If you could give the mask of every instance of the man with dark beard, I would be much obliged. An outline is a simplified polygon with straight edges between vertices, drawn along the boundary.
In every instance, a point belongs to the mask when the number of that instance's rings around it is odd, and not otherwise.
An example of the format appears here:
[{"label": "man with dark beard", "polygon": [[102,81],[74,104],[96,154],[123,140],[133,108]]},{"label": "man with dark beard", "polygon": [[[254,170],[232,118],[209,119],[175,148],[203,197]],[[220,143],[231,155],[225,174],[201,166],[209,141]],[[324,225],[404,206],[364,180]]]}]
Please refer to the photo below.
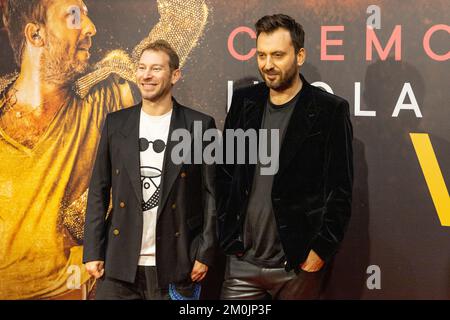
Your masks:
[{"label": "man with dark beard", "polygon": [[[311,299],[318,298],[332,258],[342,240],[350,217],[353,173],[352,154],[352,128],[349,117],[348,101],[311,86],[299,72],[305,60],[304,33],[302,26],[289,16],[278,14],[263,17],[256,23],[257,39],[257,62],[264,83],[239,90],[234,93],[230,110],[225,121],[224,132],[228,129],[259,130],[278,130],[281,148],[278,164],[278,170],[275,175],[263,175],[264,166],[259,160],[256,165],[249,163],[236,165],[236,157],[233,164],[217,165],[216,188],[216,199],[220,243],[227,256],[225,279],[222,290],[222,299]],[[223,158],[227,160],[229,141],[224,133]],[[250,160],[249,151],[251,143],[246,143],[245,158]],[[268,144],[265,150],[279,150]]]},{"label": "man with dark beard", "polygon": [[[110,53],[101,61],[91,68],[88,63],[90,55],[89,51],[96,29],[89,17],[87,8],[82,0],[2,0],[3,19],[19,71],[0,78],[0,299],[81,298],[89,277],[82,263],[82,246],[84,218],[89,180],[104,119],[109,112],[133,105],[137,102],[132,95],[131,83],[135,81],[135,65],[125,52],[117,50]],[[182,64],[196,43],[206,23],[207,9],[203,0],[173,1],[163,0],[158,2],[161,19],[146,38],[134,49],[134,55],[139,55],[141,49],[157,38],[166,39],[179,52]]]}]

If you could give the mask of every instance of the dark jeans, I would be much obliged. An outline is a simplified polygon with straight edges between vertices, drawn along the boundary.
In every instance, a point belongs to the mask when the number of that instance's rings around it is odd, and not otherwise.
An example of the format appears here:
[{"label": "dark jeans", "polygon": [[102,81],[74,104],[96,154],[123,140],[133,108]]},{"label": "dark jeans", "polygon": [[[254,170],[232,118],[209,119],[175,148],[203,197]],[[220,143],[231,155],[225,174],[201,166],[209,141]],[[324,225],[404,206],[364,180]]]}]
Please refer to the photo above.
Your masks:
[{"label": "dark jeans", "polygon": [[301,271],[297,274],[293,271],[288,272],[283,268],[266,268],[257,266],[233,256],[229,256],[226,263],[225,278],[222,289],[221,295],[221,299],[226,300],[246,299],[253,300],[267,300],[271,299],[278,300],[293,300],[318,299],[321,293],[325,277],[329,268],[326,266],[319,271],[312,273]]},{"label": "dark jeans", "polygon": [[134,283],[130,283],[110,278],[104,277],[101,279],[97,280],[97,289],[95,297],[96,300],[169,300],[168,290],[158,288],[157,283],[156,267],[139,266],[137,271],[136,278]]}]

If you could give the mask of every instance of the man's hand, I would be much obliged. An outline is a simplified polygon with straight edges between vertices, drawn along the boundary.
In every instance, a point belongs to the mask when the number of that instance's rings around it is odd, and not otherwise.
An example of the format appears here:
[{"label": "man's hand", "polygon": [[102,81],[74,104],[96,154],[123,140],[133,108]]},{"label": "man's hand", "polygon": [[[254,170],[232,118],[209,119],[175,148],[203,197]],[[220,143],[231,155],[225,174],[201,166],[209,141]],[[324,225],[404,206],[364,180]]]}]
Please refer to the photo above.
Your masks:
[{"label": "man's hand", "polygon": [[96,279],[98,279],[102,277],[104,273],[104,261],[90,261],[92,262],[87,262],[85,265],[87,272]]},{"label": "man's hand", "polygon": [[321,270],[324,265],[324,261],[312,250],[311,250],[305,262],[299,266],[301,269],[306,272],[317,272]]},{"label": "man's hand", "polygon": [[196,260],[193,267],[191,274],[191,280],[194,282],[198,282],[202,281],[205,277],[206,275],[208,270],[208,266]]}]

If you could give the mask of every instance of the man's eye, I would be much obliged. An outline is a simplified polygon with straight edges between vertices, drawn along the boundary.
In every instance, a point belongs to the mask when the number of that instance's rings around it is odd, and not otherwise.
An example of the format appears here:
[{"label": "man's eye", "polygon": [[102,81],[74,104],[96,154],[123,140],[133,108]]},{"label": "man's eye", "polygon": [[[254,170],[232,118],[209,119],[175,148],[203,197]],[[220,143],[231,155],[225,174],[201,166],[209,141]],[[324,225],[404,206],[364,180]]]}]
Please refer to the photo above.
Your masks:
[{"label": "man's eye", "polygon": [[156,72],[162,71],[161,70],[161,68],[157,67],[159,68],[153,68],[152,70]]}]

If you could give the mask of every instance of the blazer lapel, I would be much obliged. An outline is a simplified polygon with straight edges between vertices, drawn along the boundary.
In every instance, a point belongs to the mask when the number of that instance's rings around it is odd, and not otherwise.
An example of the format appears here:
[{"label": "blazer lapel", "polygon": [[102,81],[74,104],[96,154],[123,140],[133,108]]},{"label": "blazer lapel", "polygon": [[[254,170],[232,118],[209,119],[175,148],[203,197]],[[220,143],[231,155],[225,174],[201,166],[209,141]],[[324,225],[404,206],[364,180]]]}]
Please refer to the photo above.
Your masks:
[{"label": "blazer lapel", "polygon": [[[243,130],[253,129],[256,130],[257,142],[257,147],[259,151],[259,129],[261,128],[264,111],[269,95],[269,89],[266,87],[264,87],[261,92],[256,101],[248,98],[244,98],[244,119]],[[251,187],[256,166],[255,164],[249,164],[249,157],[248,152],[251,151],[247,149],[246,152],[247,152],[246,157],[247,156],[246,162],[248,165],[246,166],[247,170],[247,184],[251,190]]]},{"label": "blazer lapel", "polygon": [[170,137],[171,137],[173,131],[177,129],[185,129],[190,130],[187,126],[186,121],[182,107],[178,103],[174,98],[173,101],[173,110],[172,114],[167,142],[167,146],[165,151],[163,165],[161,184],[161,195],[159,201],[157,217],[158,219],[164,207],[171,189],[181,169],[183,164],[174,164],[171,160],[171,155],[173,147],[179,142],[175,141],[171,141]]},{"label": "blazer lapel", "polygon": [[291,116],[281,147],[279,159],[279,169],[277,175],[278,176],[285,170],[295,155],[300,146],[306,138],[314,124],[320,111],[319,107],[315,104],[314,97],[311,86],[301,74],[301,78],[303,82],[303,87],[298,100]]},{"label": "blazer lapel", "polygon": [[139,132],[140,114],[142,103],[141,103],[132,108],[129,116],[120,132],[123,135],[123,139],[121,143],[121,151],[124,161],[124,165],[129,175],[133,189],[140,203],[142,200],[142,193],[140,173],[140,162],[139,139]]},{"label": "blazer lapel", "polygon": [[244,131],[250,129],[259,130],[261,127],[264,110],[267,101],[268,95],[268,90],[266,95],[256,101],[256,102],[248,98],[244,98],[244,106],[245,110],[244,115],[244,123],[243,127]]}]

